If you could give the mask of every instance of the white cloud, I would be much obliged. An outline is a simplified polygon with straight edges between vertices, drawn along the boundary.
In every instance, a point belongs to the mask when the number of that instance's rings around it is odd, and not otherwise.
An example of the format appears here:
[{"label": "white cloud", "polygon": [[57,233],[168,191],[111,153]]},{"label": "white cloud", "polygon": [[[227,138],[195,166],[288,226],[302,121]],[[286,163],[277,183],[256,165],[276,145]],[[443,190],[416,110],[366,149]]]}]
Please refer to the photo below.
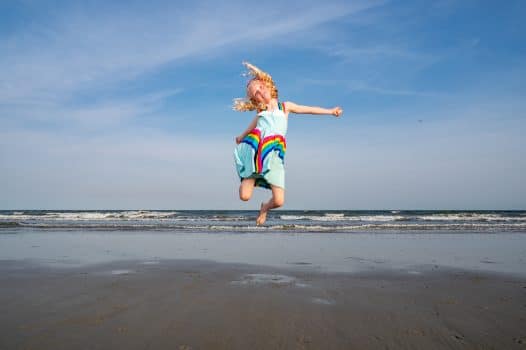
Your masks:
[{"label": "white cloud", "polygon": [[418,62],[427,62],[428,64],[434,62],[438,59],[435,55],[428,54],[401,47],[397,47],[390,45],[382,45],[374,44],[370,46],[360,47],[346,46],[342,45],[333,48],[325,47],[321,49],[331,55],[341,58],[344,62],[363,61],[369,61],[372,59],[385,59],[386,57],[403,59],[407,61]]},{"label": "white cloud", "polygon": [[251,10],[252,4],[239,3],[220,6],[213,4],[199,4],[183,10],[174,5],[142,13],[125,10],[117,13],[94,13],[77,11],[62,13],[61,17],[46,28],[30,26],[25,30],[8,38],[0,48],[3,53],[0,58],[0,103],[29,102],[44,99],[61,94],[69,95],[80,89],[98,87],[135,77],[156,69],[167,63],[183,58],[201,55],[235,45],[248,45],[318,25],[372,7],[374,3],[355,2],[351,4],[344,2],[332,2],[320,4],[313,2],[307,6],[297,7],[285,4],[270,6],[263,11]]},{"label": "white cloud", "polygon": [[135,97],[106,99],[101,101],[72,105],[61,103],[52,99],[39,101],[0,104],[0,119],[11,119],[19,125],[24,125],[28,129],[34,129],[33,123],[37,122],[57,126],[61,128],[67,127],[74,128],[91,128],[95,129],[118,125],[145,114],[154,113],[162,104],[165,99],[175,96],[183,91],[182,87],[177,89],[161,90],[151,93]]},{"label": "white cloud", "polygon": [[371,85],[371,83],[364,81],[350,81],[345,83],[345,85],[350,92],[361,91],[366,92],[383,95],[388,95],[411,96],[424,96],[428,97],[435,96],[440,96],[440,94],[429,92],[397,88],[388,88],[376,86]]}]

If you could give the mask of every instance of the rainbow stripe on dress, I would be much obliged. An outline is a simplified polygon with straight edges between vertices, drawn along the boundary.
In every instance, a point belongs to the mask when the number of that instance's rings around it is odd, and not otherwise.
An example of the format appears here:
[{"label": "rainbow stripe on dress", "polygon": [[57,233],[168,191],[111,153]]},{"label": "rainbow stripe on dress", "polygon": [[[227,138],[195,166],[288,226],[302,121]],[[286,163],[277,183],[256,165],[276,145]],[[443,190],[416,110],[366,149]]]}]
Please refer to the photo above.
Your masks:
[{"label": "rainbow stripe on dress", "polygon": [[255,152],[254,160],[256,173],[260,174],[263,170],[263,165],[266,158],[270,153],[274,151],[278,151],[278,155],[283,161],[285,156],[286,150],[286,141],[283,135],[272,135],[261,139],[261,133],[259,129],[255,128],[242,140],[242,142],[248,144],[252,147]]}]

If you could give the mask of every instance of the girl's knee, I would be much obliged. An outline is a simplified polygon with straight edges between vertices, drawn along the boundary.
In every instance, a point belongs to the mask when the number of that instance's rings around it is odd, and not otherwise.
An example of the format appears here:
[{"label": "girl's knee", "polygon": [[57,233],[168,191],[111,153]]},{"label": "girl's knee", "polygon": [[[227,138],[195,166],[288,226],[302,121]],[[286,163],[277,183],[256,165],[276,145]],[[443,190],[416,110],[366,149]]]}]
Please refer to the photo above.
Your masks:
[{"label": "girl's knee", "polygon": [[254,187],[255,179],[243,179],[239,188],[239,198],[243,201],[247,201],[251,198]]},{"label": "girl's knee", "polygon": [[275,198],[274,196],[273,202],[275,206],[276,207],[280,207],[284,205],[284,197],[282,196],[276,196]]},{"label": "girl's knee", "polygon": [[247,192],[240,191],[240,196],[239,196],[242,201],[246,201],[250,200],[251,196],[251,193],[247,193]]}]

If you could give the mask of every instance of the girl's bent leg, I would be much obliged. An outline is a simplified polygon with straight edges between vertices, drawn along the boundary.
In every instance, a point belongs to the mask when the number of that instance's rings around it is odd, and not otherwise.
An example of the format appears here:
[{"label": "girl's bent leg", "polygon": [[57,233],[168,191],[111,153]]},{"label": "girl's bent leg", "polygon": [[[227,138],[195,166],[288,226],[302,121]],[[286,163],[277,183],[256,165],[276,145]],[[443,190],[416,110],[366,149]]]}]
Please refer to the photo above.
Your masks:
[{"label": "girl's bent leg", "polygon": [[283,206],[285,193],[284,189],[280,187],[275,186],[271,186],[272,190],[272,196],[270,200],[266,203],[262,203],[261,206],[259,215],[256,221],[256,225],[262,225],[266,221],[266,217],[269,210]]},{"label": "girl's bent leg", "polygon": [[251,178],[247,178],[243,179],[239,188],[239,193],[240,199],[244,201],[248,201],[251,197],[253,192],[255,183],[255,179]]}]

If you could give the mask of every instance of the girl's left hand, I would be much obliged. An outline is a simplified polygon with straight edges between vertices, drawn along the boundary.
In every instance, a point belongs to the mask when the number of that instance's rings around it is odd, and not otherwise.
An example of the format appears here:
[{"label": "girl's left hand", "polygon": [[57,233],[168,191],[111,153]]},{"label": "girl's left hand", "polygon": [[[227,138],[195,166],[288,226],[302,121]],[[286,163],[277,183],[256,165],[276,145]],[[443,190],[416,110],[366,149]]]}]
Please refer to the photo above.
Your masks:
[{"label": "girl's left hand", "polygon": [[338,107],[333,108],[331,112],[331,114],[337,117],[341,116],[341,115],[343,112],[342,108],[338,106]]}]

